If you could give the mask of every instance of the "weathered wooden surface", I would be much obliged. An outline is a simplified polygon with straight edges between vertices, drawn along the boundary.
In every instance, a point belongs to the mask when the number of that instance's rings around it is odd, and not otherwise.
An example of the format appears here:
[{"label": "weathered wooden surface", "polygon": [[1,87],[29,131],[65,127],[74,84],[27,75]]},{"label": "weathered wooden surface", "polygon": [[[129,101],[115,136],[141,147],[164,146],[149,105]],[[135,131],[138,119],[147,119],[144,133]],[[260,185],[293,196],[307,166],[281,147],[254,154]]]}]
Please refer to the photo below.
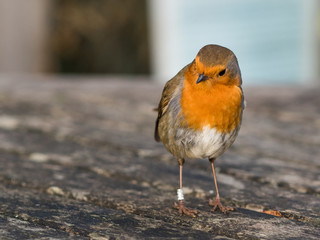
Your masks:
[{"label": "weathered wooden surface", "polygon": [[[244,114],[243,125],[237,141],[216,163],[219,184],[223,203],[236,207],[236,211],[226,215],[211,212],[207,202],[213,195],[214,187],[208,160],[190,160],[185,163],[184,174],[185,198],[189,207],[200,210],[199,216],[194,219],[178,215],[172,206],[176,198],[176,189],[178,185],[178,164],[164,148],[153,140],[153,130],[156,113],[152,111],[160,97],[162,87],[149,81],[137,80],[73,78],[19,76],[14,78],[1,76],[0,84],[0,239],[139,239],[143,238],[248,239],[320,239],[320,88],[244,87],[248,104]],[[268,210],[278,211],[281,217],[263,213]]]}]

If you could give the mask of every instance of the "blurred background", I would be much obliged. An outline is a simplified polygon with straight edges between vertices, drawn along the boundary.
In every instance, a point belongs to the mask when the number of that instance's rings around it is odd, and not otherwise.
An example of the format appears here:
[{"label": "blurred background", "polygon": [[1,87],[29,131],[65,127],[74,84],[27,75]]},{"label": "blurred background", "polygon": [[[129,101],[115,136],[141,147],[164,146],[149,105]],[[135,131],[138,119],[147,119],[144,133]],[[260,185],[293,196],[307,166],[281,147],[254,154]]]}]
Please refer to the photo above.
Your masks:
[{"label": "blurred background", "polygon": [[319,83],[320,35],[320,27],[319,0],[271,0],[265,1],[243,0],[196,0],[67,0],[0,0],[0,74],[23,74],[27,73],[62,74],[99,74],[144,75],[161,82],[165,82],[176,74],[182,67],[191,62],[201,47],[209,43],[220,44],[233,50],[238,57],[244,81],[246,85],[273,84],[310,84]]}]

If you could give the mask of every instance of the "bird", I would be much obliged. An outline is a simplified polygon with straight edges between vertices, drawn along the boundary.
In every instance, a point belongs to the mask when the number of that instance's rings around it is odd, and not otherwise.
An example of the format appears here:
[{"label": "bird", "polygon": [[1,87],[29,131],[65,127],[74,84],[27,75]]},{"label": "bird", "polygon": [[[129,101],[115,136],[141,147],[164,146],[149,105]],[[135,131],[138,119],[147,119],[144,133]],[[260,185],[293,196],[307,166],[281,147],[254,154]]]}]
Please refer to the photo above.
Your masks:
[{"label": "bird", "polygon": [[244,96],[242,88],[242,79],[238,61],[234,53],[229,49],[220,45],[208,44],[200,49],[194,60],[183,68],[170,80],[165,84],[157,110],[158,114],[155,125],[154,137],[157,142],[162,142],[165,148],[177,159],[179,166],[179,188],[177,189],[178,203],[174,203],[174,208],[179,210],[180,215],[186,215],[192,217],[196,217],[199,211],[187,208],[185,205],[183,191],[183,165],[186,159],[208,159],[211,165],[212,172],[216,193],[215,199],[210,199],[209,205],[213,207],[211,211],[219,210],[224,213],[235,210],[231,207],[226,207],[222,205],[219,193],[214,163],[216,159],[220,156],[232,145],[236,138],[240,129],[244,107]]}]

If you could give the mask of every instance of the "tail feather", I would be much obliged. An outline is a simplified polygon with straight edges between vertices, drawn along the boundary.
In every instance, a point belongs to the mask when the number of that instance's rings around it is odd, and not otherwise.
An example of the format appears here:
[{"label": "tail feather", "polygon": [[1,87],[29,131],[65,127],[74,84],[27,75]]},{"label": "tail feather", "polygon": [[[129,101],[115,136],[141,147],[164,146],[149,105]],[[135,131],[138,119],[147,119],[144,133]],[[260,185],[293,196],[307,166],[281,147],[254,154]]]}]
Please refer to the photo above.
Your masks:
[{"label": "tail feather", "polygon": [[159,118],[157,118],[155,128],[154,137],[157,142],[160,142],[160,139],[158,130]]}]

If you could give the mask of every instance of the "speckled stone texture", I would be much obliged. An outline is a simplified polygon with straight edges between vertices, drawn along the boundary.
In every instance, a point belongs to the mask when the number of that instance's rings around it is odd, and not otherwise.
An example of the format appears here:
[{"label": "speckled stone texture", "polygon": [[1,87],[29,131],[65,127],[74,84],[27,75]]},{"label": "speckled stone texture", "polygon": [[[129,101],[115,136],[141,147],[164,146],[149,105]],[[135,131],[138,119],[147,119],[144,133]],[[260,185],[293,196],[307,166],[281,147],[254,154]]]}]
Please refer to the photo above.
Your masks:
[{"label": "speckled stone texture", "polygon": [[162,144],[154,142],[153,135],[156,113],[152,109],[157,106],[163,87],[143,78],[21,76],[0,76],[0,239],[156,239],[160,238],[193,239],[320,239],[320,87],[270,87],[244,87],[247,102],[241,131],[235,143],[216,163],[219,188],[223,203],[237,210],[226,215],[217,212],[211,213],[208,200],[214,196],[214,186],[208,160],[187,160],[184,166],[184,192],[187,206],[201,211],[197,218],[181,217],[173,207],[179,182],[178,162],[163,148]]}]

